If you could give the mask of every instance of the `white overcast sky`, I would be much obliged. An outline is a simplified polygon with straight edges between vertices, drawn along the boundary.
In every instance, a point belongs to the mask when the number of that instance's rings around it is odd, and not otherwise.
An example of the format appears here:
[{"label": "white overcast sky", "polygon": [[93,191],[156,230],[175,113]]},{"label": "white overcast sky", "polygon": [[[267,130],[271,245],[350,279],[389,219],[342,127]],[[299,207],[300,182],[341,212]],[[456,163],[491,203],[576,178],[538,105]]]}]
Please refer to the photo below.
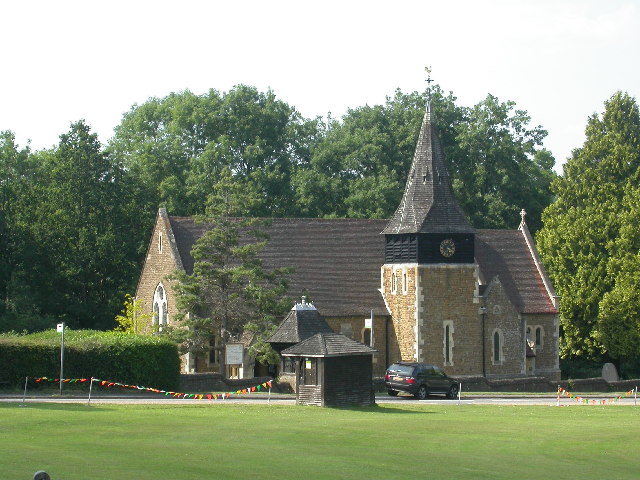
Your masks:
[{"label": "white overcast sky", "polygon": [[461,105],[472,106],[490,93],[502,100],[513,100],[531,115],[533,123],[549,130],[545,145],[562,164],[573,149],[582,145],[587,117],[603,110],[603,102],[620,89],[640,100],[640,2],[632,0],[573,0],[395,1],[227,0],[223,1],[71,0],[13,0],[0,4],[0,37],[2,68],[0,78],[0,130],[12,130],[23,147],[30,138],[32,150],[52,147],[75,120],[85,119],[104,144],[113,135],[113,129],[133,104],[186,89],[200,95],[212,87],[223,92],[242,82],[264,91],[270,87],[278,97],[298,109],[306,117],[344,114],[347,108],[381,103],[399,87],[405,92],[425,89],[424,66],[432,66],[434,80],[447,91],[453,91]]}]

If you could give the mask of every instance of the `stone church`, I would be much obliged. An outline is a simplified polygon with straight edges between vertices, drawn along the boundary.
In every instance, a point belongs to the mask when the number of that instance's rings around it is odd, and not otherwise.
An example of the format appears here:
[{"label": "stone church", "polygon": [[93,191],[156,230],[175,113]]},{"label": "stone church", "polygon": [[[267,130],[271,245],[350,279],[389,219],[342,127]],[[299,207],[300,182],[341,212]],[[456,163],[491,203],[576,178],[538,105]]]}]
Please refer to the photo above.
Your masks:
[{"label": "stone church", "polygon": [[[454,196],[440,141],[427,108],[401,203],[390,220],[285,218],[275,219],[265,230],[271,239],[260,255],[266,268],[291,266],[289,296],[296,298],[307,297],[304,309],[316,308],[332,330],[374,348],[373,375],[381,376],[388,365],[398,360],[430,363],[442,366],[446,373],[458,377],[504,378],[537,376],[555,380],[560,378],[558,347],[559,337],[558,299],[540,260],[522,211],[522,220],[517,230],[474,229],[465,218]],[[167,276],[177,270],[193,271],[191,248],[207,227],[191,218],[172,216],[160,208],[136,293],[137,299],[159,328],[171,322],[177,312],[172,283]],[[218,340],[213,339],[208,356],[186,356],[183,363],[186,372],[216,371],[222,350]],[[228,366],[227,376],[248,378],[255,374],[252,360],[245,354],[242,365]],[[247,347],[252,339],[244,338],[237,341]]]}]

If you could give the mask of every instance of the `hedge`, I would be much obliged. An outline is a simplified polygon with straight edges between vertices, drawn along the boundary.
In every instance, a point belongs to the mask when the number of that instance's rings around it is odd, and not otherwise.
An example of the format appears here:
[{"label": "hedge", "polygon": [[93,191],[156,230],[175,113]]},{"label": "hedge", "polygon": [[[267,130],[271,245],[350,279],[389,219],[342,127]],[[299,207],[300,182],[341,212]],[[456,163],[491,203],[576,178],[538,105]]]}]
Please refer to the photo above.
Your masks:
[{"label": "hedge", "polygon": [[[88,330],[65,330],[64,378],[97,378],[122,383],[172,390],[177,389],[179,384],[180,361],[177,345],[165,339],[153,336],[146,336],[115,332],[103,332]],[[60,373],[60,350],[61,334],[51,330],[30,335],[0,334],[0,381],[8,381],[11,385],[18,386],[24,383],[25,377],[35,378],[40,377],[58,378]]]}]

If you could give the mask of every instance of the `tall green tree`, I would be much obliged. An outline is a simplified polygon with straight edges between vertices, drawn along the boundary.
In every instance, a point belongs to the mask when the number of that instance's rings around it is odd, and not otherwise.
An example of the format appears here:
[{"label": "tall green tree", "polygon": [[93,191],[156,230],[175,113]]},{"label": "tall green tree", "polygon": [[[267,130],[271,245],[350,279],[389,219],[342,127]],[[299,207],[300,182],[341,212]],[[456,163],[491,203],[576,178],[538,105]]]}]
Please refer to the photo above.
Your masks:
[{"label": "tall green tree", "polygon": [[324,134],[313,151],[311,161],[297,171],[295,180],[296,198],[303,216],[356,217],[383,218],[390,215],[396,207],[401,197],[424,108],[424,99],[417,94],[404,95],[398,90],[393,98],[388,98],[385,105],[367,106],[349,110],[341,121],[329,118],[324,127]]},{"label": "tall green tree", "polygon": [[39,311],[67,321],[70,325],[85,328],[107,328],[111,326],[120,307],[121,298],[133,287],[140,255],[139,244],[132,240],[131,233],[137,226],[137,213],[130,199],[124,170],[104,153],[97,137],[82,120],[71,125],[70,131],[60,136],[60,142],[54,150],[39,152],[37,157],[39,164],[39,183],[33,191],[30,232],[36,251],[32,259],[26,262],[25,273],[29,283],[38,286]]},{"label": "tall green tree", "polygon": [[[213,335],[220,332],[222,348],[231,340],[239,341],[243,332],[248,328],[259,335],[269,333],[276,320],[280,319],[290,303],[284,296],[287,288],[286,267],[267,272],[258,255],[269,239],[260,229],[261,221],[247,216],[254,204],[262,201],[256,191],[248,191],[243,183],[234,178],[230,168],[224,168],[208,200],[206,216],[200,220],[208,223],[210,227],[196,242],[191,252],[194,259],[193,273],[181,272],[175,274],[179,327],[169,332],[184,344],[185,350],[195,353],[208,349],[209,341]],[[224,355],[220,355],[220,372],[225,374]]]},{"label": "tall green tree", "polygon": [[633,290],[639,284],[635,270],[640,246],[637,219],[639,214],[637,185],[640,179],[640,117],[636,101],[626,93],[618,92],[607,101],[603,115],[595,114],[588,119],[585,144],[574,151],[564,167],[564,175],[554,181],[551,187],[557,198],[543,213],[544,227],[537,236],[538,246],[561,300],[560,307],[562,331],[561,352],[563,356],[596,356],[605,354],[614,359],[640,353],[636,340],[639,336],[637,314],[640,304]]},{"label": "tall green tree", "polygon": [[31,242],[27,232],[24,227],[29,224],[26,217],[31,207],[30,191],[33,185],[34,167],[30,161],[30,148],[21,148],[16,144],[14,134],[9,131],[0,132],[0,317],[10,314],[12,318],[7,320],[7,324],[16,325],[16,315],[32,311],[28,286],[21,283],[21,266],[23,262],[23,257],[31,246]]},{"label": "tall green tree", "polygon": [[149,226],[158,207],[164,205],[173,215],[190,215],[203,214],[207,197],[216,183],[223,169],[228,168],[237,181],[253,185],[261,195],[251,214],[255,216],[291,216],[295,214],[291,178],[293,170],[299,163],[306,162],[316,131],[315,121],[304,120],[295,109],[276,97],[272,91],[260,92],[253,87],[239,85],[224,94],[212,89],[204,95],[196,95],[188,91],[173,93],[164,98],[153,98],[141,105],[135,105],[124,117],[109,145],[109,150],[139,182],[144,209],[150,214]]},{"label": "tall green tree", "polygon": [[552,200],[550,185],[555,177],[553,170],[554,160],[550,153],[541,147],[547,132],[539,126],[529,127],[530,119],[526,111],[517,109],[512,101],[502,102],[493,95],[489,95],[471,109],[466,109],[463,118],[453,126],[455,137],[444,144],[452,175],[454,190],[463,210],[467,213],[473,225],[480,228],[514,228],[519,222],[518,214],[523,207],[527,210],[529,227],[535,232],[539,227],[542,211]]},{"label": "tall green tree", "polygon": [[[491,95],[471,109],[456,104],[456,97],[437,86],[431,92],[432,116],[444,148],[457,198],[474,225],[480,228],[514,228],[519,221],[518,211],[526,207],[530,226],[534,231],[539,227],[541,211],[551,202],[550,184],[555,176],[553,171],[554,159],[541,145],[546,133],[541,127],[529,127],[530,119],[524,110],[516,110],[514,102],[501,102]],[[348,111],[341,121],[328,120],[324,134],[313,151],[311,162],[296,172],[295,183],[300,210],[310,216],[390,217],[399,203],[413,155],[426,103],[426,94],[405,94],[399,90],[382,105],[362,107]]]}]

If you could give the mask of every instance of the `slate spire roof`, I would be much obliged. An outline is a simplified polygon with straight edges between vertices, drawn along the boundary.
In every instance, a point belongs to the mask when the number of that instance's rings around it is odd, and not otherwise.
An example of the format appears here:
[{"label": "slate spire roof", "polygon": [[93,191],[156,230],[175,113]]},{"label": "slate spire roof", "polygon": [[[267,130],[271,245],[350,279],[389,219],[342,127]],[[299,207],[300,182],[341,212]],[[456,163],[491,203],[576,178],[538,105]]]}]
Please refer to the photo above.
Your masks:
[{"label": "slate spire roof", "polygon": [[446,167],[442,146],[438,137],[436,130],[431,121],[431,108],[429,104],[424,115],[420,133],[411,167],[408,176],[404,194],[401,203],[382,233],[387,234],[422,233],[474,233],[474,230],[465,217],[454,196],[448,171]]}]

